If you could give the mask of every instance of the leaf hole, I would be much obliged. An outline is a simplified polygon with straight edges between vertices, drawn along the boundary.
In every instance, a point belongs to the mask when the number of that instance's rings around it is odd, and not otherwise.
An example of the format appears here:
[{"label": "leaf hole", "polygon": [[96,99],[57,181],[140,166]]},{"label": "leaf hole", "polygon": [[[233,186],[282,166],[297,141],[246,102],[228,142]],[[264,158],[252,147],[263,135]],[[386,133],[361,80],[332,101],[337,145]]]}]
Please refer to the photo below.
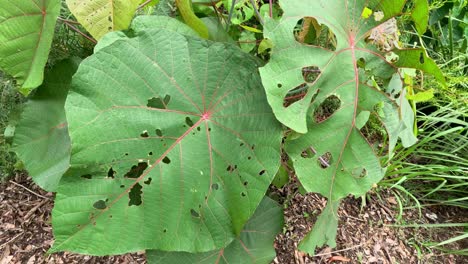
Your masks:
[{"label": "leaf hole", "polygon": [[212,184],[211,188],[212,186],[212,189],[217,190],[219,189],[219,185],[217,183],[213,183],[215,184]]},{"label": "leaf hole", "polygon": [[186,117],[185,119],[185,123],[190,127],[192,127],[194,124],[190,117]]},{"label": "leaf hole", "polygon": [[198,212],[193,209],[191,209],[190,212],[192,217],[199,218],[200,216]]},{"label": "leaf hole", "polygon": [[151,183],[152,179],[150,176],[145,182],[144,180],[144,184],[149,185]]},{"label": "leaf hole", "polygon": [[243,191],[241,194],[242,197],[245,197],[246,195],[245,191],[244,193]]},{"label": "leaf hole", "polygon": [[124,175],[124,177],[129,178],[136,178],[140,177],[148,166],[147,162],[139,162],[138,165],[136,165],[132,166],[130,170]]},{"label": "leaf hole", "polygon": [[93,206],[94,208],[100,210],[106,209],[107,207],[106,202],[103,200],[99,200],[97,201],[93,204]]},{"label": "leaf hole", "polygon": [[114,177],[116,172],[114,171],[112,167],[111,167],[108,172],[107,175],[109,178],[116,178]]},{"label": "leaf hole", "polygon": [[163,233],[167,233],[167,229],[165,229],[164,228]]},{"label": "leaf hole", "polygon": [[311,158],[315,156],[316,152],[312,147],[309,147],[305,149],[301,152],[301,157],[306,158]]},{"label": "leaf hole", "polygon": [[283,100],[283,106],[287,108],[288,107],[294,103],[304,98],[304,97],[307,93],[309,86],[307,83],[303,83],[289,91],[287,95]]},{"label": "leaf hole", "polygon": [[351,173],[352,173],[353,177],[358,178],[365,178],[363,177],[367,176],[367,170],[365,168],[359,167],[358,168],[354,168]]},{"label": "leaf hole", "polygon": [[139,135],[144,138],[148,138],[149,136],[148,132],[149,131],[145,130]]},{"label": "leaf hole", "polygon": [[266,171],[267,170],[261,170],[259,173],[260,176],[264,174]]},{"label": "leaf hole", "polygon": [[356,63],[358,68],[365,69],[366,64],[366,60],[365,59],[361,57],[361,58],[358,59]]},{"label": "leaf hole", "polygon": [[278,83],[277,86],[278,88],[282,88],[283,85],[280,83]]},{"label": "leaf hole", "polygon": [[315,18],[309,17],[305,17],[299,20],[293,32],[295,38],[297,42],[308,45],[320,46],[327,49],[334,51],[336,50],[336,38],[334,33],[327,26],[323,24],[319,24]]},{"label": "leaf hole", "polygon": [[201,131],[201,128],[199,127],[196,128],[198,129],[196,130]]},{"label": "leaf hole", "polygon": [[129,193],[129,201],[128,206],[132,206],[133,205],[138,206],[142,204],[142,198],[141,200],[142,192],[142,186],[138,183],[136,183],[131,189]]},{"label": "leaf hole", "polygon": [[90,174],[84,174],[86,175],[81,175],[81,178],[88,179],[92,179],[92,175]]},{"label": "leaf hole", "polygon": [[156,129],[155,132],[157,136],[162,137],[163,135],[162,131],[160,129]]},{"label": "leaf hole", "polygon": [[302,75],[306,83],[314,83],[319,76],[321,72],[319,68],[315,66],[308,66],[302,68]]},{"label": "leaf hole", "polygon": [[326,153],[320,156],[317,160],[318,164],[322,169],[325,169],[331,166],[333,160],[332,159],[332,154],[330,152],[326,152]]},{"label": "leaf hole", "polygon": [[148,155],[151,156],[153,155],[153,152],[149,152]]},{"label": "leaf hole", "polygon": [[245,186],[249,185],[248,184],[248,181],[246,181],[242,184]]},{"label": "leaf hole", "polygon": [[163,158],[162,161],[162,162],[166,164],[170,164],[171,161],[169,157],[167,157],[167,156]]},{"label": "leaf hole", "polygon": [[120,185],[120,188],[125,188],[125,185]]},{"label": "leaf hole", "polygon": [[167,107],[169,103],[171,98],[170,95],[165,95],[165,97],[164,98],[158,97],[153,97],[148,100],[147,105],[148,107],[162,109],[167,109]]},{"label": "leaf hole", "polygon": [[251,156],[248,156],[247,159],[250,160],[251,160]]},{"label": "leaf hole", "polygon": [[338,96],[332,95],[328,97],[315,109],[314,114],[314,119],[317,124],[326,120],[331,116],[339,109],[341,105],[341,100],[337,97]]}]

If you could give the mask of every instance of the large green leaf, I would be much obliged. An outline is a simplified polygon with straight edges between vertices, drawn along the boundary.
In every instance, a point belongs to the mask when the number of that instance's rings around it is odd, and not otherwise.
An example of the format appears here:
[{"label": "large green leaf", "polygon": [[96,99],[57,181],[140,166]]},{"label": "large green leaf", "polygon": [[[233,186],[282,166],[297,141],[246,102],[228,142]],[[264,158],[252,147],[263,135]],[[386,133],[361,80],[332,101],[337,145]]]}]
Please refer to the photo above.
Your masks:
[{"label": "large green leaf", "polygon": [[[285,145],[286,151],[292,160],[298,177],[307,192],[317,192],[328,198],[330,204],[325,215],[320,218],[323,224],[336,212],[335,204],[342,198],[350,194],[357,196],[362,195],[383,177],[385,171],[380,165],[379,158],[360,131],[372,114],[381,121],[389,136],[389,149],[391,153],[399,137],[404,140],[405,145],[415,144],[416,139],[412,132],[413,113],[407,111],[409,105],[402,89],[402,78],[393,78],[392,87],[400,87],[399,93],[387,88],[392,77],[399,74],[398,67],[416,68],[434,75],[443,82],[443,76],[432,60],[426,56],[424,50],[393,50],[397,33],[396,23],[392,18],[401,13],[406,1],[375,1],[353,0],[317,1],[289,0],[280,2],[284,14],[280,21],[267,19],[264,31],[265,37],[273,42],[270,62],[260,70],[268,100],[278,120],[292,129],[305,135],[292,133]],[[300,43],[295,39],[294,30],[299,21],[305,17],[312,17],[333,32],[337,44],[323,47]],[[325,243],[332,244],[333,238],[322,239],[318,228],[318,234],[309,234],[307,243],[302,244],[301,250],[313,253],[315,246]],[[305,95],[296,102],[287,101],[290,96],[295,90],[305,91]],[[313,77],[308,71],[319,72]],[[334,234],[328,229],[327,234]]]},{"label": "large green leaf", "polygon": [[43,80],[43,73],[50,49],[52,41],[56,20],[59,14],[60,8],[60,0],[24,0],[20,1],[14,0],[0,0],[0,68],[4,71],[16,78],[17,82],[21,87],[23,93],[27,94],[31,90],[39,86]]},{"label": "large green leaf", "polygon": [[150,250],[146,252],[147,260],[149,264],[168,264],[191,263],[207,264],[214,263],[239,263],[246,264],[250,263],[261,264],[263,263],[268,264],[273,260],[276,255],[273,245],[275,237],[281,230],[283,223],[283,215],[282,210],[276,202],[266,196],[257,209],[252,217],[246,224],[239,237],[234,240],[225,248],[213,251],[201,253],[173,252],[169,252]]},{"label": "large green leaf", "polygon": [[65,0],[70,10],[76,18],[91,35],[98,40],[104,35],[109,32],[127,29],[134,15],[137,8],[141,1],[139,0]]},{"label": "large green leaf", "polygon": [[23,162],[29,174],[36,183],[44,189],[48,191],[55,191],[59,181],[64,172],[68,169],[70,157],[70,144],[64,108],[65,101],[70,87],[72,76],[78,67],[79,60],[66,60],[55,65],[53,69],[46,75],[44,83],[26,104],[19,123],[16,128],[14,140],[14,148],[19,157]]},{"label": "large green leaf", "polygon": [[51,252],[64,250],[94,255],[116,254],[146,249],[158,249],[168,251],[203,252],[225,247],[237,236],[262,199],[279,166],[280,156],[281,129],[266,102],[254,59],[235,46],[198,39],[159,29],[140,32],[134,38],[117,41],[101,49],[82,63],[74,77],[72,88],[65,106],[72,144],[71,170],[63,177],[58,189],[52,218],[56,241]]}]

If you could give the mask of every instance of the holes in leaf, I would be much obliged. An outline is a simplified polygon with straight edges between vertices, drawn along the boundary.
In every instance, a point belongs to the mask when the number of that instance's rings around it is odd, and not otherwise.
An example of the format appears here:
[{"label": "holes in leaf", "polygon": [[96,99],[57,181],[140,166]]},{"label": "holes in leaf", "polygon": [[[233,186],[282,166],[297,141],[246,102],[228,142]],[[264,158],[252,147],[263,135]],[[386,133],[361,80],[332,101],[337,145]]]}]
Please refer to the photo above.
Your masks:
[{"label": "holes in leaf", "polygon": [[153,155],[153,152],[149,152],[148,155],[151,156]]},{"label": "holes in leaf", "polygon": [[306,148],[306,149],[302,151],[301,156],[301,157],[306,158],[311,158],[315,156],[316,152],[313,148],[314,147],[310,147]]},{"label": "holes in leaf", "polygon": [[92,175],[90,174],[84,174],[86,175],[82,175],[81,178],[87,179],[91,179],[92,177]]},{"label": "holes in leaf", "polygon": [[136,165],[132,166],[130,170],[124,175],[124,177],[129,178],[137,178],[141,176],[146,168],[148,167],[148,164],[145,162],[139,162],[138,165]]},{"label": "holes in leaf", "polygon": [[332,159],[332,154],[330,152],[326,152],[326,153],[320,156],[317,160],[318,163],[320,167],[324,169],[330,167],[330,164],[331,166],[333,160]]},{"label": "holes in leaf", "polygon": [[114,178],[115,173],[116,173],[113,169],[112,167],[111,167],[108,172],[107,175],[109,178]]},{"label": "holes in leaf", "polygon": [[145,182],[144,180],[144,184],[149,185],[151,183],[152,179],[150,176]]},{"label": "holes in leaf", "polygon": [[129,193],[129,201],[128,205],[130,206],[134,205],[137,206],[141,205],[142,201],[141,197],[142,193],[142,186],[138,183],[136,183],[132,188]]},{"label": "holes in leaf", "polygon": [[336,49],[336,39],[335,35],[326,25],[317,23],[317,20],[311,17],[304,17],[303,19],[299,20],[295,28],[293,33],[296,40],[300,43],[311,45],[320,46],[330,50],[335,51]]},{"label": "holes in leaf", "polygon": [[165,229],[164,228],[163,233],[167,233],[167,229]]},{"label": "holes in leaf", "polygon": [[266,171],[267,170],[261,170],[259,173],[260,176],[264,174]]},{"label": "holes in leaf", "polygon": [[102,200],[97,200],[99,201],[96,201],[93,205],[94,208],[99,210],[103,210],[103,209],[107,208],[106,201]]},{"label": "holes in leaf", "polygon": [[283,99],[283,105],[284,107],[288,107],[294,103],[302,99],[306,94],[309,87],[307,84],[308,83],[303,83],[288,92],[287,96]]},{"label": "holes in leaf", "polygon": [[245,186],[249,185],[248,184],[248,182],[246,181],[242,184]]},{"label": "holes in leaf", "polygon": [[358,168],[353,168],[352,172],[351,172],[353,176],[353,177],[358,178],[362,178],[366,176],[367,176],[367,171],[366,169],[361,167],[356,167]]},{"label": "holes in leaf", "polygon": [[120,185],[120,188],[125,188],[125,185]]},{"label": "holes in leaf", "polygon": [[216,183],[215,183],[211,185],[212,189],[214,190],[218,190],[219,189],[219,185]]},{"label": "holes in leaf", "polygon": [[144,138],[150,137],[149,136],[148,131],[146,130],[145,130],[139,135]]},{"label": "holes in leaf", "polygon": [[361,57],[361,58],[358,59],[356,63],[358,68],[366,69],[365,68],[366,64],[366,60],[365,59]]},{"label": "holes in leaf", "polygon": [[156,129],[155,132],[157,136],[162,137],[163,135],[162,131],[160,129]]},{"label": "holes in leaf", "polygon": [[302,70],[302,75],[304,79],[305,82],[309,83],[313,83],[317,79],[321,72],[319,68],[315,66],[310,66],[306,67],[303,67]]},{"label": "holes in leaf", "polygon": [[193,209],[191,209],[190,212],[192,217],[199,218],[200,216],[198,212]]},{"label": "holes in leaf", "polygon": [[338,96],[332,95],[328,97],[315,109],[314,114],[314,118],[315,122],[319,123],[322,122],[330,117],[335,111],[339,109],[341,105],[341,100],[337,97]]},{"label": "holes in leaf", "polygon": [[278,88],[282,88],[282,84],[280,83],[278,83],[277,86]]},{"label": "holes in leaf", "polygon": [[199,127],[197,127],[197,131],[201,131],[201,128]]},{"label": "holes in leaf", "polygon": [[230,165],[227,167],[227,171],[231,173],[235,171],[237,169],[237,165]]},{"label": "holes in leaf", "polygon": [[166,95],[163,99],[160,97],[153,97],[148,100],[147,105],[148,107],[162,109],[167,109],[167,107],[170,101],[170,95]]},{"label": "holes in leaf", "polygon": [[420,53],[419,60],[420,64],[424,64],[425,60],[424,55],[421,51]]},{"label": "holes in leaf", "polygon": [[252,144],[251,149],[252,150],[256,149],[255,148],[255,144]]},{"label": "holes in leaf", "polygon": [[167,156],[163,158],[162,161],[162,162],[166,164],[170,164],[171,160],[170,161],[169,156],[168,158]]},{"label": "holes in leaf", "polygon": [[251,156],[248,156],[247,159],[250,160],[251,160]]},{"label": "holes in leaf", "polygon": [[128,153],[124,153],[125,156],[128,156],[130,154]]},{"label": "holes in leaf", "polygon": [[245,191],[244,193],[243,191],[241,194],[242,197],[245,197],[246,195]]},{"label": "holes in leaf", "polygon": [[189,127],[192,127],[194,124],[190,117],[186,117],[185,122]]}]

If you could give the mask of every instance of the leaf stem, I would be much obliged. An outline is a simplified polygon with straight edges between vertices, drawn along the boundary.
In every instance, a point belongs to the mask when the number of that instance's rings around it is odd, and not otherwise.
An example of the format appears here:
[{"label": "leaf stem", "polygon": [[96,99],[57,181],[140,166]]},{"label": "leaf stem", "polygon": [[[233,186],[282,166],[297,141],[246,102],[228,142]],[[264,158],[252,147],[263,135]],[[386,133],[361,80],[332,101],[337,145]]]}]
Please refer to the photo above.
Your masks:
[{"label": "leaf stem", "polygon": [[97,44],[97,41],[91,37],[82,32],[76,27],[73,25],[67,20],[60,17],[57,18],[73,30],[87,39],[92,42],[92,43]]}]

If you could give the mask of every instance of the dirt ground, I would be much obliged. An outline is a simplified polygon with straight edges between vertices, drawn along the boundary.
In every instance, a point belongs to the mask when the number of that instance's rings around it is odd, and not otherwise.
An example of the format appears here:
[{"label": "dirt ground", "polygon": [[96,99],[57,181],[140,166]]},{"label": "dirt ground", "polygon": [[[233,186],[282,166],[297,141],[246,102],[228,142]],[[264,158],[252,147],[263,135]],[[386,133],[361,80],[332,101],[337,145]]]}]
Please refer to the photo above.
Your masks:
[{"label": "dirt ground", "polygon": [[[395,198],[391,191],[385,190],[369,195],[365,206],[361,207],[362,201],[358,199],[348,198],[343,201],[339,212],[340,218],[337,242],[338,247],[333,249],[326,247],[319,249],[314,257],[296,250],[298,242],[312,227],[317,216],[326,203],[325,199],[315,194],[300,195],[294,183],[273,192],[280,201],[285,201],[285,226],[282,233],[278,235],[275,244],[277,255],[273,263],[279,264],[334,263],[468,263],[468,258],[443,254],[437,251],[430,251],[420,246],[421,242],[442,241],[460,230],[455,228],[439,230],[419,228],[396,228],[387,225],[396,223],[398,215]],[[71,263],[146,263],[144,252],[108,257],[93,257],[67,253],[44,255],[53,242],[50,214],[53,204],[53,194],[44,192],[23,175],[18,175],[0,186],[0,264]],[[421,219],[416,211],[405,211],[403,218],[408,223],[429,223],[468,222],[468,212],[451,208],[432,208],[423,210]],[[468,247],[468,241],[465,240],[451,246],[459,249]],[[418,254],[418,246],[422,252]]]}]

